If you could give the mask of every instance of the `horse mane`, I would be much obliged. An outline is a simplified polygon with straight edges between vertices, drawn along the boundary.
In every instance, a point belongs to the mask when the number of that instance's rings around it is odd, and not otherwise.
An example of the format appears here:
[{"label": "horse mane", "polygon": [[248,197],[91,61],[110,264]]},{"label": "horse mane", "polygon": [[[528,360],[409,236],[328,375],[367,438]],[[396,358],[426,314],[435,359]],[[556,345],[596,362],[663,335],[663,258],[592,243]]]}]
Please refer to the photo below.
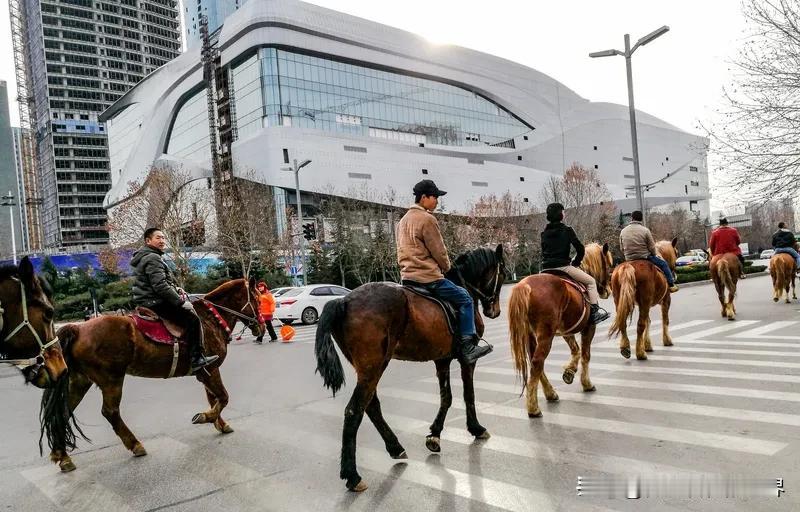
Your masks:
[{"label": "horse mane", "polygon": [[[585,245],[585,253],[583,263],[588,273],[594,276],[601,276],[603,273],[602,257],[603,258],[603,247],[598,243],[593,242]],[[606,256],[607,264],[606,268],[611,268],[613,262],[609,253],[604,256]]]},{"label": "horse mane", "polygon": [[204,295],[206,299],[210,300],[229,294],[230,289],[241,284],[244,280],[243,278],[233,279],[234,280],[227,281],[218,286],[211,291]]},{"label": "horse mane", "polygon": [[453,266],[458,268],[464,275],[465,279],[473,279],[477,278],[488,268],[497,265],[498,261],[495,252],[488,248],[481,247],[473,250],[468,251],[458,256],[455,261]]},{"label": "horse mane", "polygon": [[7,264],[7,265],[0,266],[0,281],[9,278],[14,277],[18,277],[19,273],[19,267],[16,265]]},{"label": "horse mane", "polygon": [[661,240],[655,243],[657,254],[659,255],[669,264],[670,268],[674,268],[676,261],[677,255],[677,251],[670,240]]}]

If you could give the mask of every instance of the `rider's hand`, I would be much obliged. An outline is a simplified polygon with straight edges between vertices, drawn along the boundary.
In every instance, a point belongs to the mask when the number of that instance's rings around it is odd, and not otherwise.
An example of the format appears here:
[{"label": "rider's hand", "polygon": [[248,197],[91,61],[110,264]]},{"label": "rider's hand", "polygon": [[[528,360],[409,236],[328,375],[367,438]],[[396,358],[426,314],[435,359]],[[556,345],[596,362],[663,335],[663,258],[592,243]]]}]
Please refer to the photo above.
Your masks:
[{"label": "rider's hand", "polygon": [[184,309],[191,312],[194,312],[194,308],[191,302],[187,301],[186,301],[180,306]]}]

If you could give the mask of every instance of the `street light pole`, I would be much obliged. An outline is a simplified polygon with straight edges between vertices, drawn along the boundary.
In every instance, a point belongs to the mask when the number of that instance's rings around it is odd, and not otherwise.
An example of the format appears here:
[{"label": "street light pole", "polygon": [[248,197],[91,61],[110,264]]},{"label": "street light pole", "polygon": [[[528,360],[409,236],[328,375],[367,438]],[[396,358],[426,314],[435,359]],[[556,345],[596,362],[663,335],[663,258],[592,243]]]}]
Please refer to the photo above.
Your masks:
[{"label": "street light pole", "polygon": [[643,197],[643,192],[641,184],[640,167],[638,148],[638,142],[634,101],[632,71],[632,64],[631,59],[633,54],[638,47],[645,45],[669,31],[669,26],[663,26],[656,30],[639,39],[633,47],[630,46],[630,34],[624,34],[624,42],[625,48],[624,52],[617,50],[608,50],[590,53],[589,56],[595,58],[619,55],[625,57],[626,67],[631,135],[636,199],[638,208],[642,213],[646,220],[646,212]]},{"label": "street light pole", "polygon": [[[299,183],[299,170],[311,163],[311,160],[305,160],[298,165],[297,159],[293,159],[293,168],[283,168],[284,170],[288,170],[294,172],[297,209],[298,227],[302,227],[302,207]],[[301,255],[301,261],[303,269],[303,286],[307,285],[307,274],[305,238],[299,235],[299,243]]]},{"label": "street light pole", "polygon": [[10,223],[12,246],[13,262],[15,266],[17,263],[17,258],[15,236],[13,213],[13,208],[15,205],[14,201],[14,197],[11,191],[9,191],[8,195],[1,198],[5,201],[1,205],[9,207]]}]

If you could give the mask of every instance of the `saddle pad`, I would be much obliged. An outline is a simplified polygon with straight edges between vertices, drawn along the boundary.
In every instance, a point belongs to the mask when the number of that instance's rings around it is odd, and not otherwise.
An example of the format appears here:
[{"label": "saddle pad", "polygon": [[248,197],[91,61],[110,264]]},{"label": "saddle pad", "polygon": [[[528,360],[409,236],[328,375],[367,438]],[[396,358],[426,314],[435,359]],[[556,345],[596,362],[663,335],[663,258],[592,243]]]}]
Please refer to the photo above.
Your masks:
[{"label": "saddle pad", "polygon": [[145,337],[157,343],[167,344],[171,345],[178,341],[184,344],[184,340],[178,340],[172,335],[160,319],[154,319],[145,318],[134,313],[134,314],[129,315],[133,320],[136,327]]},{"label": "saddle pad", "polygon": [[555,269],[544,269],[541,273],[549,274],[559,278],[566,283],[574,287],[578,291],[584,295],[588,293],[588,291],[585,286],[575,281],[565,272]]},{"label": "saddle pad", "polygon": [[449,333],[454,335],[455,331],[456,313],[453,307],[449,304],[441,300],[434,296],[425,288],[408,285],[402,285],[402,288],[411,292],[419,296],[427,299],[439,305],[444,314]]}]

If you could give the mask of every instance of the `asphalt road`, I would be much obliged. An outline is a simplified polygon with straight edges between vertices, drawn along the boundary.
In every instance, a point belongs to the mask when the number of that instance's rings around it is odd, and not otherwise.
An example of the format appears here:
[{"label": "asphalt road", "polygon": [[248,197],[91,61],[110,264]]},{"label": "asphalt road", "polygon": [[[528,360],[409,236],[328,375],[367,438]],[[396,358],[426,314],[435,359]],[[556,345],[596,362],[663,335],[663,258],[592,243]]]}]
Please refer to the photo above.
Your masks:
[{"label": "asphalt road", "polygon": [[[344,392],[333,399],[314,373],[313,327],[299,327],[294,343],[254,345],[247,336],[233,345],[222,372],[232,399],[225,415],[236,431],[224,437],[207,425],[191,426],[190,417],[206,407],[203,390],[194,379],[154,380],[128,378],[121,413],[150,454],[136,459],[126,451],[100,413],[100,391],[92,389],[76,413],[92,443],[83,443],[72,457],[79,470],[65,475],[37,453],[39,391],[24,385],[14,370],[0,369],[0,510],[27,511],[306,511],[351,510],[426,511],[741,510],[800,510],[800,303],[772,303],[769,277],[759,275],[740,283],[737,322],[721,320],[715,294],[709,285],[686,287],[673,296],[671,330],[675,347],[661,347],[658,322],[651,327],[655,351],[648,361],[624,360],[616,344],[601,333],[592,346],[592,377],[598,392],[582,394],[578,377],[570,387],[559,379],[568,353],[565,342],[556,339],[546,369],[561,398],[556,404],[539,399],[545,417],[529,420],[510,359],[505,314],[488,322],[487,338],[496,350],[479,363],[476,379],[479,418],[494,437],[475,443],[464,429],[463,404],[457,397],[448,417],[441,454],[430,454],[423,441],[437,408],[438,392],[433,364],[392,362],[379,387],[384,414],[409,453],[408,462],[390,460],[374,428],[365,417],[358,437],[358,468],[371,487],[362,494],[347,493],[338,475],[342,413],[354,380],[347,362],[348,380]],[[765,495],[726,499],[717,479],[760,479]],[[587,495],[592,483],[616,481],[616,497]],[[775,482],[783,477],[785,493],[779,498]],[[582,477],[584,496],[576,493],[577,478]],[[454,395],[460,395],[459,379],[453,379]],[[640,499],[625,499],[629,491]]]}]

